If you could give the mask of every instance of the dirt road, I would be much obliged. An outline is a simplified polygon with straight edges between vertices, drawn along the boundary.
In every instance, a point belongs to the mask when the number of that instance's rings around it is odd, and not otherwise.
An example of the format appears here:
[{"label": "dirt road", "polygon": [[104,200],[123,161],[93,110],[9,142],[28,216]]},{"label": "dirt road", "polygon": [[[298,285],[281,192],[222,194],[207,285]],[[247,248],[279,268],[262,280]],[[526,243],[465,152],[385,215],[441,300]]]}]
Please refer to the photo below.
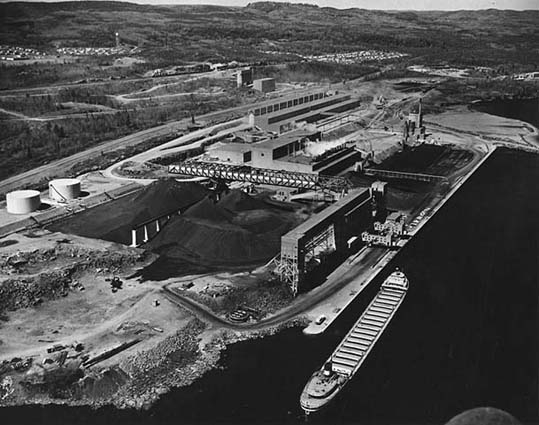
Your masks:
[{"label": "dirt road", "polygon": [[181,294],[167,285],[162,290],[164,295],[173,303],[188,310],[202,320],[225,328],[237,330],[260,330],[279,325],[299,316],[344,287],[357,277],[361,270],[372,270],[374,265],[388,252],[381,248],[366,248],[362,254],[355,259],[353,263],[343,263],[340,270],[332,273],[332,277],[322,285],[298,297],[288,306],[274,314],[255,323],[233,323],[216,314],[207,307]]}]

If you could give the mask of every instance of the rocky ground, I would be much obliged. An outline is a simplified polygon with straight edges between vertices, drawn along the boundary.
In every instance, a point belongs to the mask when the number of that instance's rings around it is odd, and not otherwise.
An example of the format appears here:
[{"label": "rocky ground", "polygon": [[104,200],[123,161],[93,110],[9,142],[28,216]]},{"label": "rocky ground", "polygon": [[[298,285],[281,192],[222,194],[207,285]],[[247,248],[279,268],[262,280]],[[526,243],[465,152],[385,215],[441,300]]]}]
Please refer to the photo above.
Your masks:
[{"label": "rocky ground", "polygon": [[[33,232],[22,235],[14,235],[3,241],[3,245],[0,249],[0,314],[4,314],[8,311],[36,306],[45,301],[67,296],[70,291],[82,291],[86,288],[77,279],[82,275],[89,272],[113,274],[117,274],[128,268],[145,262],[150,256],[143,250],[133,250],[117,245],[96,249],[86,240],[81,243],[71,237],[45,236],[46,233],[41,234]],[[44,244],[42,237],[49,238]]]},{"label": "rocky ground", "polygon": [[[280,328],[300,324],[297,320],[276,327],[254,332],[239,332],[213,328],[162,297],[159,290],[164,283],[144,282],[129,277],[139,267],[152,261],[153,257],[142,250],[104,241],[45,231],[14,235],[0,240],[0,305],[2,314],[0,344],[0,406],[51,403],[98,406],[112,404],[121,408],[147,408],[160,396],[174,387],[187,386],[217,365],[221,352],[228,344],[277,332]],[[248,272],[221,276],[234,283],[230,296],[219,299],[201,277],[199,296],[207,302],[216,302],[222,312],[232,310],[239,304],[257,305],[264,315],[283,306],[286,297],[276,297],[271,285],[260,303],[256,303],[256,292],[248,289],[259,276]],[[190,276],[177,280],[180,286],[198,279]]]},{"label": "rocky ground", "polygon": [[259,320],[289,305],[293,298],[287,287],[280,282],[276,276],[271,274],[264,266],[249,272],[230,273],[226,272],[200,277],[178,285],[172,285],[173,288],[183,295],[208,307],[214,312],[225,317],[239,308],[246,308],[253,313],[254,317]]}]

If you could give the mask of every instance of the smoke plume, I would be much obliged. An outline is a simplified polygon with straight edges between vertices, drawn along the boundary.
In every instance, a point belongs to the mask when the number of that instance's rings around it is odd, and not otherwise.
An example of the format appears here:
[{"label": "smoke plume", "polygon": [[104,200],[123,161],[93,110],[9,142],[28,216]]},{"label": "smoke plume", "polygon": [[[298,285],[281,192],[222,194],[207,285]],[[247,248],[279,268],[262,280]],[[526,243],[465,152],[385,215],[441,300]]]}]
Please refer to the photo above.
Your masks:
[{"label": "smoke plume", "polygon": [[336,139],[338,140],[329,141],[311,142],[307,142],[305,149],[305,153],[313,157],[320,155],[328,150],[336,147],[341,145],[345,143],[345,139]]}]

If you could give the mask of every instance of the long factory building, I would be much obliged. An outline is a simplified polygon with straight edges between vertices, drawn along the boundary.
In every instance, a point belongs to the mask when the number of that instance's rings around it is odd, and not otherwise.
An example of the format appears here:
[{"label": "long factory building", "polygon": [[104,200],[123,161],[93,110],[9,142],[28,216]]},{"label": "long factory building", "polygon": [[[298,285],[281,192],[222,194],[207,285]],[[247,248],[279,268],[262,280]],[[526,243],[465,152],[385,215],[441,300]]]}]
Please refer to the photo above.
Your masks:
[{"label": "long factory building", "polygon": [[309,122],[315,122],[325,117],[325,114],[332,114],[355,108],[360,104],[359,100],[351,97],[351,95],[334,91],[320,90],[299,92],[289,95],[272,99],[259,103],[250,112],[250,117],[254,122],[255,125],[267,131],[272,131],[278,133],[282,133],[291,129],[294,122],[304,121]]},{"label": "long factory building", "polygon": [[352,164],[360,159],[360,153],[351,146],[345,144],[324,154],[314,158],[304,154],[305,144],[316,140],[321,136],[318,131],[295,130],[284,134],[276,138],[254,143],[228,143],[217,146],[207,152],[207,160],[234,165],[246,165],[256,168],[293,172],[324,174],[332,174],[336,171]]},{"label": "long factory building", "polygon": [[372,207],[370,188],[352,189],[349,194],[299,225],[281,237],[281,255],[278,268],[281,280],[289,285],[294,295],[303,291],[308,273],[324,261],[324,256],[336,253],[344,253],[348,248],[348,241],[357,236],[370,226]]}]

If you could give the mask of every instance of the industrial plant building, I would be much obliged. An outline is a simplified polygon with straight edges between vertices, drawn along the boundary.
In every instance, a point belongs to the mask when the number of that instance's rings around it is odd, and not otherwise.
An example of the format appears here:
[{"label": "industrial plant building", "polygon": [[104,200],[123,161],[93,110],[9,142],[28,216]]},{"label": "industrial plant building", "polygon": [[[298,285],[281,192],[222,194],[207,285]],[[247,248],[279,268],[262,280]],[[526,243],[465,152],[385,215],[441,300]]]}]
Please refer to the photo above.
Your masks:
[{"label": "industrial plant building", "polygon": [[246,69],[238,70],[237,73],[237,88],[241,87],[246,86],[253,84],[253,72],[252,68],[248,68]]},{"label": "industrial plant building", "polygon": [[301,224],[281,237],[281,256],[277,270],[282,281],[289,285],[294,295],[306,288],[306,276],[315,268],[324,263],[329,256],[335,253],[346,253],[348,249],[348,241],[352,238],[359,236],[361,232],[370,226],[371,220],[371,192],[369,188],[354,189],[349,194]]},{"label": "industrial plant building", "polygon": [[257,79],[253,81],[253,87],[254,89],[263,93],[269,93],[275,91],[276,87],[275,79],[271,78],[264,78],[262,79]]},{"label": "industrial plant building", "polygon": [[340,146],[329,150],[320,155],[313,157],[305,152],[306,143],[315,143],[320,137],[319,131],[296,130],[284,134],[276,138],[270,138],[266,140],[254,143],[225,143],[207,152],[211,160],[238,165],[246,165],[256,168],[294,172],[324,174],[332,174],[340,166],[345,167],[361,159],[360,153],[351,146],[344,143]]},{"label": "industrial plant building", "polygon": [[245,143],[227,143],[223,144],[208,152],[212,159],[216,159],[219,161],[238,165],[248,163],[251,161],[252,153],[251,154],[252,148],[251,144]]},{"label": "industrial plant building", "polygon": [[266,131],[281,133],[292,129],[294,122],[306,121],[307,122],[314,122],[325,116],[321,114],[331,114],[345,111],[359,106],[359,99],[352,99],[350,94],[339,94],[338,92],[324,91],[316,91],[300,92],[292,95],[280,97],[260,103],[251,112],[254,124]]}]

